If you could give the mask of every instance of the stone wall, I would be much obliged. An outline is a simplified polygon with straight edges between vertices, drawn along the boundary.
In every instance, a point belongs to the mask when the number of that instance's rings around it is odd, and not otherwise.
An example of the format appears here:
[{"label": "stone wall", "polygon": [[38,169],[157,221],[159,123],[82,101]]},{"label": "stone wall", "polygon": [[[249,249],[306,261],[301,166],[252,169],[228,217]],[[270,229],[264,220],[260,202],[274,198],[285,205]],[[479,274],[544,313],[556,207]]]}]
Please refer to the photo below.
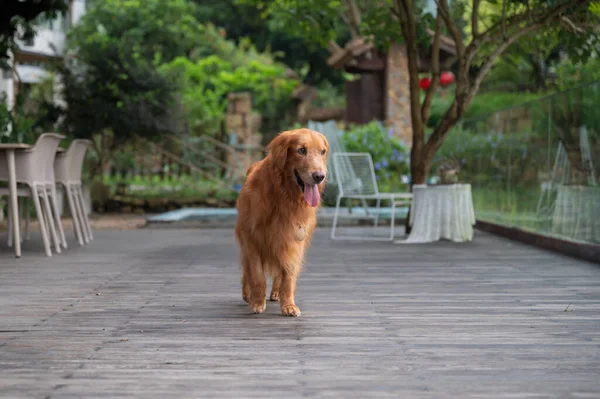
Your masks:
[{"label": "stone wall", "polygon": [[410,147],[412,144],[412,129],[410,113],[410,103],[409,76],[405,46],[400,44],[395,44],[390,47],[387,58],[386,75],[386,94],[385,98],[386,102],[386,124],[393,129],[393,134]]}]

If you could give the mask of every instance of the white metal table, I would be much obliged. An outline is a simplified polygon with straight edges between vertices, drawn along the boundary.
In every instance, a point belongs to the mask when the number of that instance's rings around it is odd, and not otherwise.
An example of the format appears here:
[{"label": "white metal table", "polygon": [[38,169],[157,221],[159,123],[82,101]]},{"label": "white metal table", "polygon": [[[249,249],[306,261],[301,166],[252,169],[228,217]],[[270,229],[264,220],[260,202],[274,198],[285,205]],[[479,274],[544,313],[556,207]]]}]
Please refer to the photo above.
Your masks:
[{"label": "white metal table", "polygon": [[19,218],[19,213],[17,191],[16,171],[15,160],[15,152],[30,149],[31,145],[19,143],[8,143],[6,144],[0,144],[0,153],[5,151],[7,161],[9,190],[10,194],[9,198],[11,210],[13,231],[15,255],[18,259],[21,255],[21,250]]},{"label": "white metal table", "polygon": [[473,226],[475,222],[475,217],[470,184],[453,184],[449,185],[413,185],[413,200],[408,224],[413,227],[407,239],[394,241],[396,243],[426,243],[445,239],[456,242],[471,241],[473,237]]}]

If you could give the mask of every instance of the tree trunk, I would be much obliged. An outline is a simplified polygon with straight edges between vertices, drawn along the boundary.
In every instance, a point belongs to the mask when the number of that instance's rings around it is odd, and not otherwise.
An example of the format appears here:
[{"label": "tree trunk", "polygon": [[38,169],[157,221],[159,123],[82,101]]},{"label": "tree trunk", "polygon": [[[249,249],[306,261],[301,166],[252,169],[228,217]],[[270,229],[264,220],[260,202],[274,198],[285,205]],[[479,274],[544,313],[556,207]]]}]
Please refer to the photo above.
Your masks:
[{"label": "tree trunk", "polygon": [[[410,191],[413,192],[413,185],[418,184],[426,184],[427,178],[429,174],[432,162],[432,157],[431,152],[427,151],[424,141],[424,132],[418,133],[413,135],[413,145],[411,151],[411,174]],[[405,222],[405,228],[406,234],[410,234],[412,227],[409,225],[410,215],[412,208],[411,204]],[[415,129],[415,125],[413,123],[413,129]]]},{"label": "tree trunk", "polygon": [[416,165],[411,164],[411,186],[415,184],[426,184],[427,179],[431,166],[431,161],[428,159],[426,159],[426,154],[422,153],[414,155],[420,158],[420,162]]},{"label": "tree trunk", "polygon": [[563,141],[569,164],[570,170],[569,183],[572,185],[586,185],[587,183],[588,172],[585,167],[582,155],[581,147],[578,142],[567,142]]},{"label": "tree trunk", "polygon": [[544,61],[540,54],[534,53],[529,56],[529,61],[532,67],[533,76],[535,84],[535,89],[546,89],[546,79],[543,62]]}]

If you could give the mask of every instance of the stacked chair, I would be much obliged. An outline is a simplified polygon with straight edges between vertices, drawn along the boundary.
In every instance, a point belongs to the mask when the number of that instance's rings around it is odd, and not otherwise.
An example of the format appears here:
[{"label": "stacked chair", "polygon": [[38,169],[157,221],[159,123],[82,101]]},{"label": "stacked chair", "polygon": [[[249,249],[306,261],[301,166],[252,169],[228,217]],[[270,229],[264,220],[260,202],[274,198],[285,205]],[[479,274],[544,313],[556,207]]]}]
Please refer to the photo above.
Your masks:
[{"label": "stacked chair", "polygon": [[[57,154],[54,164],[54,171],[56,183],[61,185],[65,191],[70,210],[73,220],[73,226],[76,237],[80,245],[88,244],[93,238],[92,231],[84,204],[81,176],[84,158],[87,150],[91,144],[90,140],[76,139],[71,144],[68,150],[64,153]],[[55,184],[54,189],[57,189]]]},{"label": "stacked chair", "polygon": [[[74,232],[80,245],[89,243],[93,238],[91,229],[83,201],[81,175],[85,154],[91,142],[87,140],[74,140],[66,152],[59,150],[59,144],[66,136],[54,133],[45,133],[40,135],[35,144],[28,150],[20,151],[15,154],[16,178],[18,185],[17,194],[22,200],[21,208],[25,214],[25,238],[29,238],[29,224],[30,220],[29,199],[33,200],[39,225],[46,255],[52,257],[52,246],[56,253],[61,253],[61,249],[67,249],[67,242],[62,224],[58,206],[57,185],[62,186],[65,190],[73,221]],[[6,159],[0,159],[0,181],[8,181],[8,175]],[[13,239],[24,239],[20,237],[13,237],[12,218],[8,217],[9,223],[8,245],[12,246]],[[0,188],[0,196],[9,196],[8,188]],[[13,211],[9,204],[8,209],[9,217]]]}]

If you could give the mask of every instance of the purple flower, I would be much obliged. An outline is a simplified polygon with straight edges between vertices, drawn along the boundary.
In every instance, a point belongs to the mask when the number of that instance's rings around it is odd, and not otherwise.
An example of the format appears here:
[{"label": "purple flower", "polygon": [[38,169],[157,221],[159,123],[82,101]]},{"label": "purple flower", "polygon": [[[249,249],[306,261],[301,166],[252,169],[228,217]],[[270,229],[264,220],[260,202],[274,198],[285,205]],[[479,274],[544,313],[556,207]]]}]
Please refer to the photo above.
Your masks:
[{"label": "purple flower", "polygon": [[389,165],[387,160],[385,160],[381,161],[381,163],[382,167],[387,168]]},{"label": "purple flower", "polygon": [[374,168],[375,166],[375,170],[377,170],[377,171],[381,169],[381,165],[378,161],[376,164],[375,162]]}]

